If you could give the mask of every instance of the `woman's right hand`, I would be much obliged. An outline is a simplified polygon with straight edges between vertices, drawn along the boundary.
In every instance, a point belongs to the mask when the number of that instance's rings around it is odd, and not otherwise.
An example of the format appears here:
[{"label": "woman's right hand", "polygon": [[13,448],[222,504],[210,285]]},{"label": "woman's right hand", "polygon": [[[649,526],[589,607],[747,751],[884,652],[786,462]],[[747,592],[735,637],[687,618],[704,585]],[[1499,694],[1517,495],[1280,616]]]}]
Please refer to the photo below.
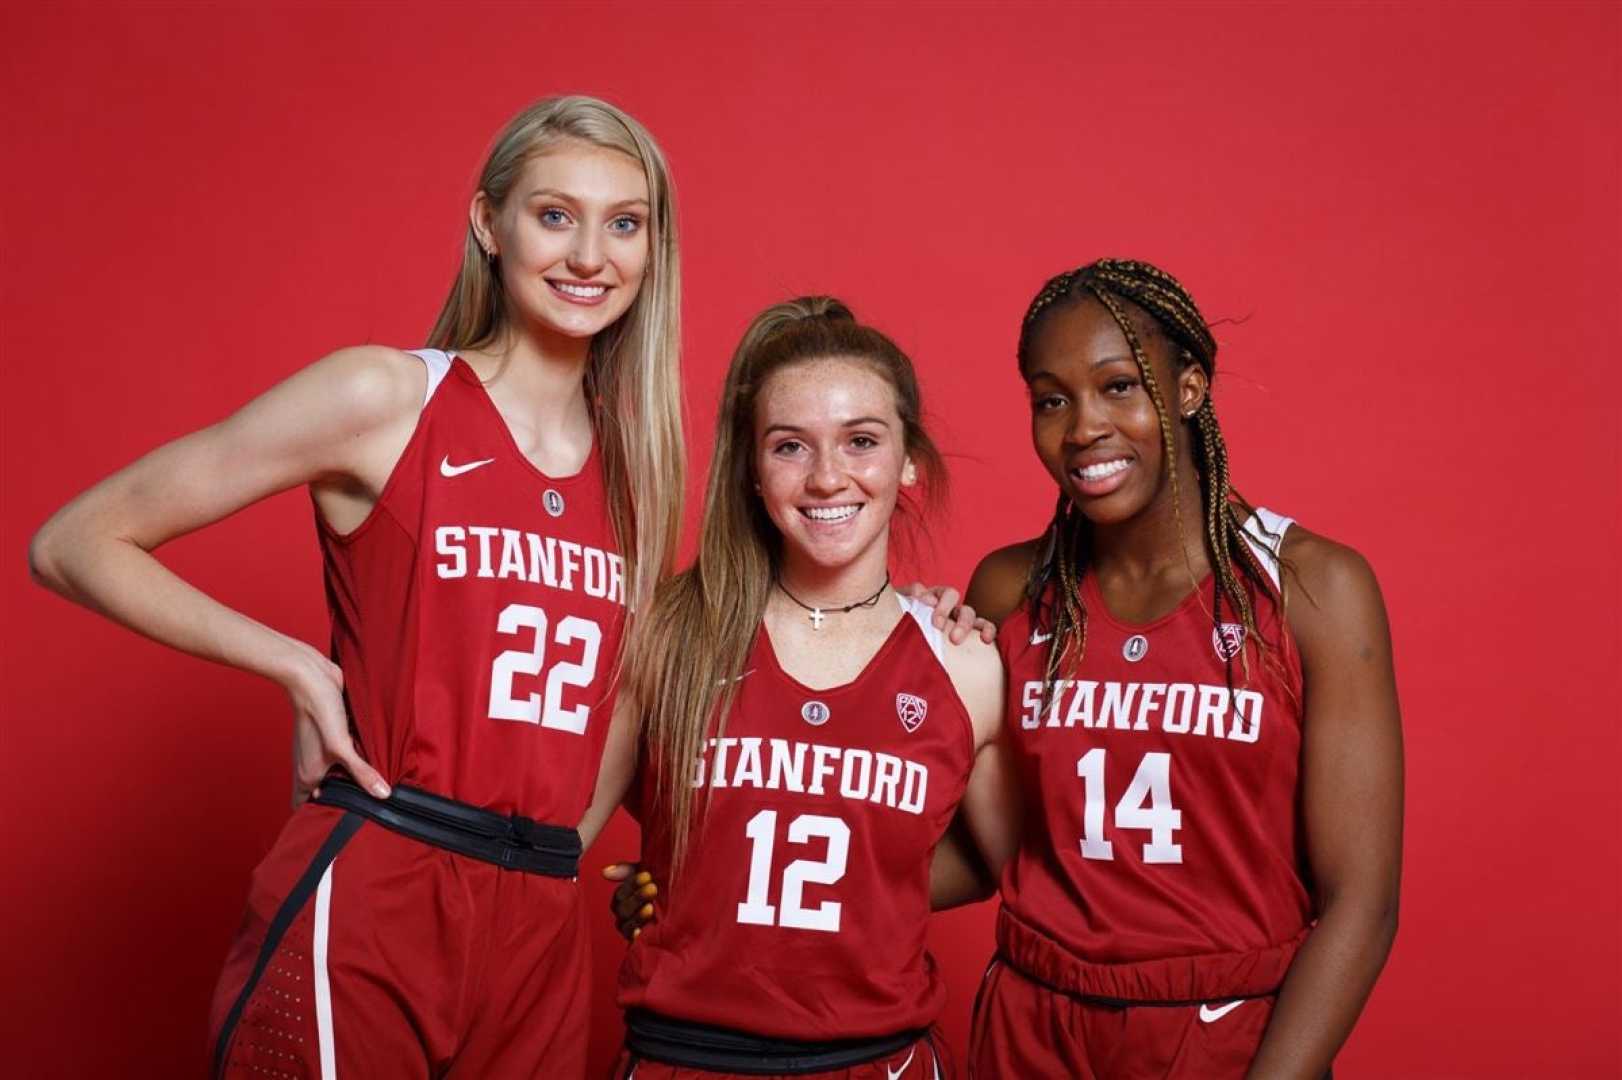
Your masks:
[{"label": "woman's right hand", "polygon": [[378,798],[387,798],[390,789],[382,776],[360,756],[351,736],[342,694],[343,677],[341,668],[306,643],[293,641],[282,683],[289,696],[294,715],[293,759],[294,771],[293,805],[310,799],[333,766],[341,766],[354,781]]},{"label": "woman's right hand", "polygon": [[621,862],[604,867],[602,874],[604,878],[620,882],[610,900],[610,909],[620,933],[628,941],[634,940],[640,933],[643,926],[654,919],[655,911],[651,901],[659,892],[649,873],[640,869],[640,864]]}]

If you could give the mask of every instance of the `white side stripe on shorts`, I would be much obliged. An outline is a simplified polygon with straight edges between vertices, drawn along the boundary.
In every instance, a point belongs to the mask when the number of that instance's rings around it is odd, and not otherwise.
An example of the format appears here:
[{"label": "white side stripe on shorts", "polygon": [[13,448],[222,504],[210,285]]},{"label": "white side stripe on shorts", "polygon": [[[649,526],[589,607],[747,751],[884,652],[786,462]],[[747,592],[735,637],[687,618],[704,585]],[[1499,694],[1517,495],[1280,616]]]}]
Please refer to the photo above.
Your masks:
[{"label": "white side stripe on shorts", "polygon": [[327,964],[328,938],[333,865],[329,863],[320,880],[315,898],[313,938],[313,981],[320,1063],[320,1080],[336,1080],[336,1071],[330,987]]}]

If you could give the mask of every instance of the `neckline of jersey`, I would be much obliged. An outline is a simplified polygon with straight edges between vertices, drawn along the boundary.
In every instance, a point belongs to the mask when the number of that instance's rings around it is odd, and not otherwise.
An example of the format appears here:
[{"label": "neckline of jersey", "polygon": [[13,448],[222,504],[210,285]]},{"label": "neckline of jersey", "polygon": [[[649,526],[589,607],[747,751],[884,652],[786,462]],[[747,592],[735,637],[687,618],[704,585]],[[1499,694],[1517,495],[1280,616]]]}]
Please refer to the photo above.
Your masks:
[{"label": "neckline of jersey", "polygon": [[544,471],[528,458],[519,446],[505,418],[501,413],[475,370],[458,353],[451,353],[452,366],[460,365],[477,389],[477,395],[489,410],[507,445],[520,464],[546,483],[568,485],[595,474],[599,449],[599,441],[594,427],[589,454],[577,472],[566,476],[555,476]]},{"label": "neckline of jersey", "polygon": [[866,678],[897,645],[902,637],[907,623],[915,621],[906,606],[900,606],[901,616],[884,641],[851,680],[835,686],[820,689],[811,687],[797,679],[785,669],[779,659],[775,645],[772,641],[764,619],[759,627],[758,636],[764,654],[763,658],[768,667],[793,688],[808,695],[825,697],[842,695],[858,687]]},{"label": "neckline of jersey", "polygon": [[1081,584],[1082,600],[1089,613],[1089,618],[1095,611],[1106,622],[1116,628],[1133,633],[1143,633],[1160,627],[1183,614],[1189,608],[1197,604],[1201,595],[1209,588],[1214,578],[1214,572],[1209,572],[1170,610],[1157,618],[1141,623],[1125,620],[1111,612],[1101,590],[1096,573],[1089,569],[1083,576]]}]

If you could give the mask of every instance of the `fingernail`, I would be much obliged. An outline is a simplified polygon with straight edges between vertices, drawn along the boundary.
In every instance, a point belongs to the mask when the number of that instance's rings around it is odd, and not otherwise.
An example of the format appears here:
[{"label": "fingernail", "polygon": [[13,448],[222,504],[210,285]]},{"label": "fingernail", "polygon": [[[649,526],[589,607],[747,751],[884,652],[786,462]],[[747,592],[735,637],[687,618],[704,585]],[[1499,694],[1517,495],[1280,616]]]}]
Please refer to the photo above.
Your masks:
[{"label": "fingernail", "polygon": [[386,784],[379,781],[374,784],[371,789],[373,794],[379,798],[387,798],[390,792]]},{"label": "fingernail", "polygon": [[636,875],[635,881],[637,885],[647,884],[651,879],[651,873],[645,871]]},{"label": "fingernail", "polygon": [[653,911],[653,906],[650,904],[645,904],[639,913],[640,917],[646,918],[652,915]]},{"label": "fingernail", "polygon": [[640,935],[642,931],[640,927],[633,930],[633,940]]}]

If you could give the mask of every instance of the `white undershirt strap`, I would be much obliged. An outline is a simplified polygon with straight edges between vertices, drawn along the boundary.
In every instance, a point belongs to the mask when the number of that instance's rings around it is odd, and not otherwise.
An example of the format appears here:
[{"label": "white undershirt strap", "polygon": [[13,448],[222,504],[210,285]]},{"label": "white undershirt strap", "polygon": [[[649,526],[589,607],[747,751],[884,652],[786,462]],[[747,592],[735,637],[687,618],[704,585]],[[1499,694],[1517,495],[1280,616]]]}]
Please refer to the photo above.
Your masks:
[{"label": "white undershirt strap", "polygon": [[1262,566],[1266,570],[1276,589],[1281,588],[1280,565],[1279,555],[1285,534],[1295,520],[1258,506],[1254,513],[1243,525],[1243,535]]},{"label": "white undershirt strap", "polygon": [[425,408],[449,370],[453,359],[452,354],[440,350],[426,349],[410,350],[411,354],[422,360],[427,368],[428,378],[424,404]]},{"label": "white undershirt strap", "polygon": [[932,620],[933,606],[922,601],[904,596],[897,591],[896,597],[905,615],[911,617],[917,624],[932,652],[938,661],[942,660],[945,641],[943,630],[935,627]]}]

